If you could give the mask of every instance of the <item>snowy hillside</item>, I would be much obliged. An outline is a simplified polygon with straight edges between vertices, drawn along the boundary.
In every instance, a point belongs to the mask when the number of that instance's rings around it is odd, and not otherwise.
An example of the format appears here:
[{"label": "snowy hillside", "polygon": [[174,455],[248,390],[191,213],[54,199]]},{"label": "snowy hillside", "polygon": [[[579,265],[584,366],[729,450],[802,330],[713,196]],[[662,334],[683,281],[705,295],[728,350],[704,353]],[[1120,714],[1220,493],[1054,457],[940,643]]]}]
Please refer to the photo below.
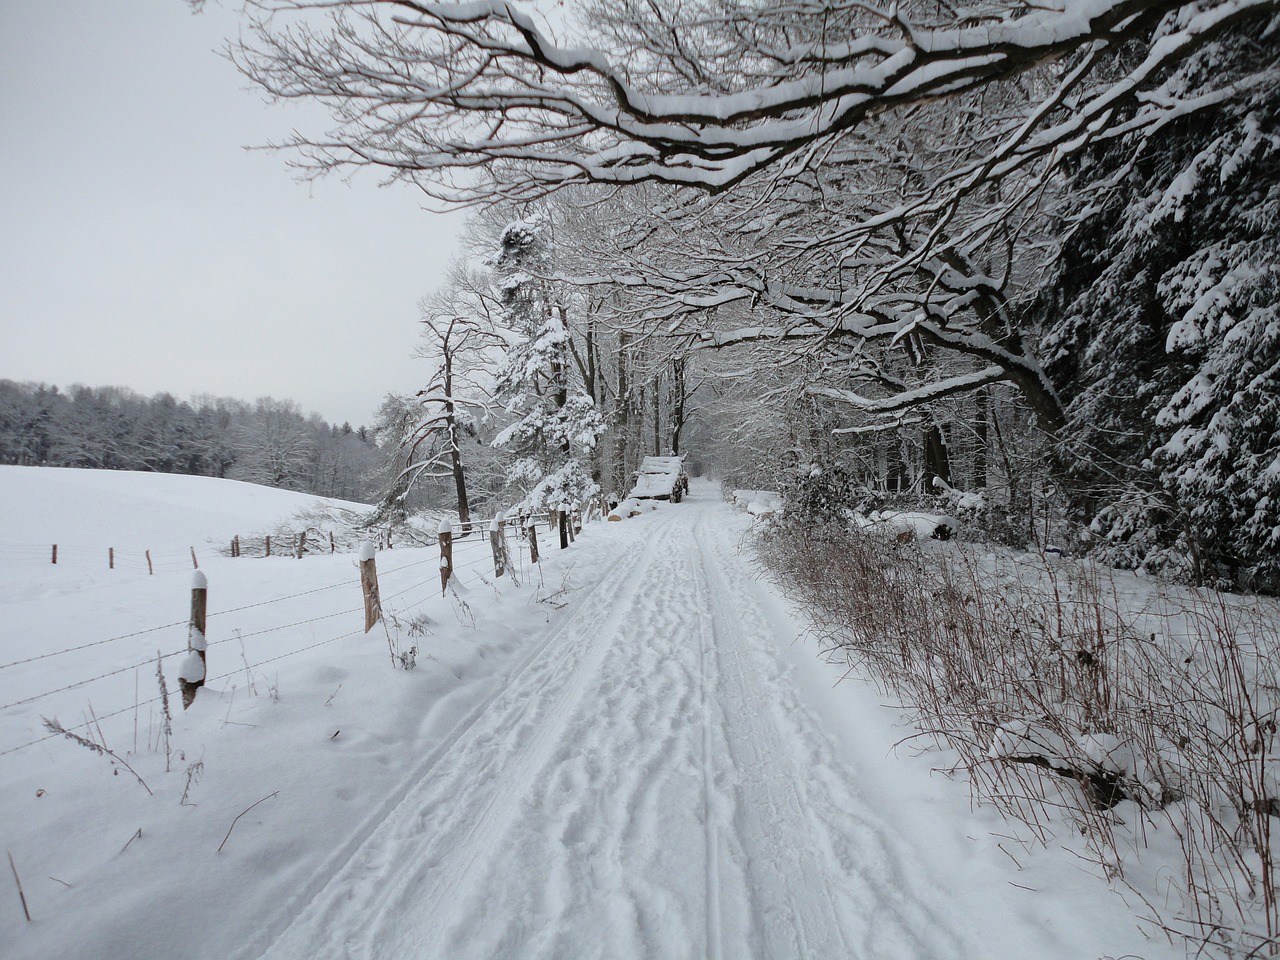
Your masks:
[{"label": "snowy hillside", "polygon": [[[548,547],[535,569],[512,538],[517,580],[494,577],[486,537],[456,543],[457,591],[442,599],[435,549],[397,549],[376,554],[387,625],[364,634],[354,555],[209,559],[209,684],[187,713],[179,708],[174,673],[185,644],[191,570],[85,577],[74,568],[14,565],[0,613],[0,819],[31,919],[25,920],[16,882],[0,898],[0,940],[5,958],[79,960],[94,958],[554,958],[1072,958],[1140,954],[1150,960],[1176,955],[1168,945],[1142,939],[1126,906],[1066,850],[1010,851],[1006,825],[988,811],[971,811],[965,785],[930,773],[931,760],[892,755],[904,735],[868,685],[846,682],[798,642],[796,615],[759,576],[739,546],[751,518],[722,503],[709,483],[694,482],[689,499],[619,523],[591,523],[567,551]],[[214,488],[187,504],[172,490],[148,508],[147,477],[134,488],[81,487],[74,510],[101,531],[131,502],[140,514],[197,509]],[[211,514],[227,524],[210,535],[266,520],[234,484]],[[158,648],[174,713],[168,733],[155,670]],[[55,717],[85,743],[50,734],[40,719]],[[24,537],[49,539],[29,516]]]},{"label": "snowy hillside", "polygon": [[122,551],[152,550],[157,553],[176,554],[211,542],[223,547],[232,537],[270,528],[300,512],[335,506],[367,513],[368,505],[334,500],[234,480],[140,472],[10,466],[0,465],[0,537],[5,545],[37,546],[42,551],[55,542],[63,552],[80,549],[104,551],[112,546]]}]

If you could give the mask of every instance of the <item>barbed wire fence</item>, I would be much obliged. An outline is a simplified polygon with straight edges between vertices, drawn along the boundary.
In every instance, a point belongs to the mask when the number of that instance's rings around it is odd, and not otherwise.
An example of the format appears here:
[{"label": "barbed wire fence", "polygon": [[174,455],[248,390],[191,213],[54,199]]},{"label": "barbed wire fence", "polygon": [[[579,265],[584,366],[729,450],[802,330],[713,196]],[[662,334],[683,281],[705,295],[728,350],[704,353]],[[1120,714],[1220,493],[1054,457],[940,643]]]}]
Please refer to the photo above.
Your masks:
[{"label": "barbed wire fence", "polygon": [[[0,662],[0,716],[73,690],[89,691],[102,681],[135,672],[135,695],[129,704],[98,713],[91,708],[83,723],[62,727],[68,731],[91,731],[107,720],[134,712],[136,729],[138,712],[164,701],[163,693],[144,699],[138,694],[140,670],[163,670],[166,663],[191,652],[188,644],[143,657],[137,651],[137,640],[190,625],[185,618]],[[529,577],[531,565],[537,562],[536,526],[546,523],[548,549],[557,530],[565,546],[581,528],[582,514],[574,510],[546,515],[471,519],[466,525],[454,521],[450,537],[420,535],[408,550],[416,552],[427,544],[450,540],[454,551],[448,568],[451,576],[469,575],[489,583],[485,571],[496,577],[504,573],[518,583]],[[226,618],[251,611],[260,625],[249,631],[236,627],[207,642],[208,648],[240,643],[242,664],[206,678],[205,683],[224,681],[242,673],[250,676],[261,668],[369,632],[363,625],[278,653],[250,663],[243,642],[351,617],[358,623],[364,605],[348,605],[314,616],[283,623],[262,623],[269,611],[280,604],[341,590],[353,591],[353,577],[288,594],[209,613],[209,618],[227,623]],[[92,651],[98,654],[118,643],[135,653],[126,663],[34,693],[21,677],[22,668]],[[391,581],[408,571],[432,565],[431,576],[410,582],[379,598],[384,616],[397,623],[412,620],[389,605],[411,596],[430,595],[433,586],[442,586],[438,571],[444,560],[434,554],[387,568],[379,576]],[[40,560],[74,567],[101,566],[102,550],[8,543],[0,544],[0,562]],[[198,556],[193,548],[187,556],[109,552],[107,568],[149,573],[198,568]],[[60,732],[51,732],[15,744],[0,744],[0,758],[65,735]],[[517,549],[509,549],[508,532],[517,538]],[[243,557],[242,551],[223,551],[224,556]],[[383,549],[380,557],[395,557],[394,550]],[[317,545],[330,546],[327,539],[316,538]]]}]

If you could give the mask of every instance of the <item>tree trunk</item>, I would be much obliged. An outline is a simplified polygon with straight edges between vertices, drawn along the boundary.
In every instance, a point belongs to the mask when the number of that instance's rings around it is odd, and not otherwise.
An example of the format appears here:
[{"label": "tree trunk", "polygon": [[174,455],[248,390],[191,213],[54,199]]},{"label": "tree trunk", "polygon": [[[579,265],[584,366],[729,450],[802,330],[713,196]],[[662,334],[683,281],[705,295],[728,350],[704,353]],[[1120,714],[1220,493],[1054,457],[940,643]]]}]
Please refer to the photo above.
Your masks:
[{"label": "tree trunk", "polygon": [[990,403],[989,391],[985,387],[975,392],[975,413],[973,423],[975,446],[972,464],[972,489],[977,490],[985,489],[987,485],[988,461],[988,414]]},{"label": "tree trunk", "polygon": [[455,489],[459,519],[461,526],[461,533],[464,537],[470,533],[469,506],[457,427],[455,405],[453,399],[452,356],[446,344],[443,358],[444,368],[444,379],[445,415],[451,468]]},{"label": "tree trunk", "polygon": [[950,468],[947,447],[940,428],[937,424],[930,424],[925,433],[924,484],[924,493],[930,495],[940,493],[934,482],[935,478],[950,486],[951,482]]},{"label": "tree trunk", "polygon": [[686,399],[685,359],[681,357],[672,361],[672,396],[670,408],[671,446],[672,455],[680,456],[680,439],[686,416]]}]

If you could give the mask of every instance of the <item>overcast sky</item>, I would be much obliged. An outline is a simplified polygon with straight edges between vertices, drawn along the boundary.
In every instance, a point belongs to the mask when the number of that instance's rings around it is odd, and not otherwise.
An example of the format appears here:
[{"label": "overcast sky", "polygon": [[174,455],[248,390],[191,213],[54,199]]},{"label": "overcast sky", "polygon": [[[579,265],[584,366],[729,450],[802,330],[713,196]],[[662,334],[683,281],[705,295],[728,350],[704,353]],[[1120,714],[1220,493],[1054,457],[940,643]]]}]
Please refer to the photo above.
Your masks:
[{"label": "overcast sky", "polygon": [[202,392],[251,400],[266,395],[290,399],[334,422],[368,423],[385,392],[415,390],[427,373],[412,355],[417,343],[418,301],[440,283],[463,218],[425,212],[421,195],[406,187],[378,188],[374,176],[299,185],[279,152],[242,149],[286,136],[295,125],[315,130],[316,112],[266,104],[216,52],[239,27],[235,10],[209,3],[204,13],[194,16],[182,0],[0,0],[0,378],[58,384],[123,385],[146,395],[165,390],[184,400]]}]

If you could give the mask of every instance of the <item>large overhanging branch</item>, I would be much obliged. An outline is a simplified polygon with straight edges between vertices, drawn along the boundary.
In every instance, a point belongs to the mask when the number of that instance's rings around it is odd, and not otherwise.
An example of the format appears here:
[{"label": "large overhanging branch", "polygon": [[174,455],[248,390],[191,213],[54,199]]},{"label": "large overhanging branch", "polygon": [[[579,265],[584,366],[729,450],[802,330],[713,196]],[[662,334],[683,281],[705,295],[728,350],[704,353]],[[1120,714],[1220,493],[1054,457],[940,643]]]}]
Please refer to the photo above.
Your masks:
[{"label": "large overhanging branch", "polygon": [[[330,138],[295,140],[318,167],[371,164],[411,178],[443,197],[465,202],[500,193],[531,196],[567,184],[657,181],[718,192],[882,114],[951,97],[1083,51],[1116,50],[1133,38],[1151,39],[1163,17],[1177,13],[1177,28],[1151,44],[1150,53],[1133,72],[1090,84],[1094,91],[1078,122],[1052,122],[1044,111],[993,154],[980,173],[1024,163],[1088,134],[1087,122],[1134,102],[1157,75],[1244,18],[1275,14],[1280,0],[1227,0],[1181,3],[1164,0],[1061,0],[1061,9],[1016,7],[980,23],[918,24],[894,7],[868,13],[844,35],[783,52],[745,41],[738,60],[747,82],[726,91],[683,80],[684,90],[667,89],[674,51],[645,37],[633,38],[627,67],[592,48],[561,46],[524,11],[503,0],[444,5],[394,0],[251,0],[263,13],[255,25],[259,43],[232,52],[243,71],[279,98],[314,98],[330,103],[341,124]],[[449,173],[508,163],[501,188]],[[289,10],[325,14],[333,21],[325,32],[305,21],[290,28],[278,15]],[[825,5],[794,13],[799,33],[819,23]],[[1150,122],[1160,122],[1161,110],[1150,110]]]},{"label": "large overhanging branch", "polygon": [[809,396],[832,400],[852,407],[863,413],[878,415],[898,415],[905,411],[935,401],[958,395],[974,392],[984,386],[1007,381],[1008,373],[1002,366],[991,366],[975,372],[951,377],[929,383],[911,390],[905,390],[884,398],[869,398],[850,390],[818,386],[811,386],[805,389]]},{"label": "large overhanging branch", "polygon": [[[1280,13],[1280,0],[1051,0],[1040,8],[1010,1],[1000,15],[923,23],[902,12],[838,0],[797,0],[786,7],[697,5],[697,21],[674,9],[622,0],[598,8],[596,42],[614,52],[560,44],[521,7],[498,0],[446,5],[397,0],[248,0],[259,12],[256,44],[232,52],[244,72],[277,97],[317,99],[329,105],[339,125],[324,138],[297,137],[293,144],[316,173],[363,165],[382,168],[451,203],[536,198],[574,184],[632,185],[649,181],[676,186],[671,195],[740,206],[739,234],[706,238],[700,251],[680,250],[677,269],[603,270],[600,282],[633,290],[633,321],[714,347],[774,344],[814,355],[836,343],[914,337],[984,369],[871,400],[840,390],[826,396],[886,414],[1000,381],[1017,385],[1048,428],[1062,425],[1062,404],[1004,308],[1018,211],[1032,209],[1062,163],[1103,139],[1146,133],[1247,90],[1260,76],[1212,78],[1188,93],[1169,83],[1179,65],[1242,21],[1263,23]],[[909,128],[942,158],[934,166],[903,164],[900,185],[875,178],[883,166],[867,142]],[[833,156],[875,192],[837,210],[795,199],[808,186],[819,192]],[[803,211],[785,237],[753,237],[747,225],[754,204],[781,199]],[[939,101],[970,111],[973,123],[956,123],[951,149],[924,120]],[[1006,117],[983,114],[985,90],[1019,76],[1019,94]],[[1008,266],[998,278],[970,267],[1004,244]],[[738,328],[722,330],[705,319],[723,306]]]}]

